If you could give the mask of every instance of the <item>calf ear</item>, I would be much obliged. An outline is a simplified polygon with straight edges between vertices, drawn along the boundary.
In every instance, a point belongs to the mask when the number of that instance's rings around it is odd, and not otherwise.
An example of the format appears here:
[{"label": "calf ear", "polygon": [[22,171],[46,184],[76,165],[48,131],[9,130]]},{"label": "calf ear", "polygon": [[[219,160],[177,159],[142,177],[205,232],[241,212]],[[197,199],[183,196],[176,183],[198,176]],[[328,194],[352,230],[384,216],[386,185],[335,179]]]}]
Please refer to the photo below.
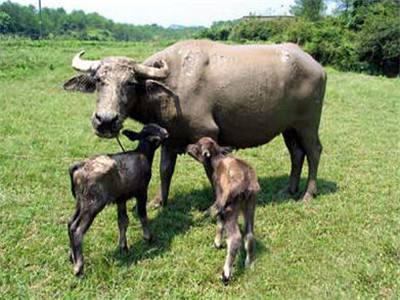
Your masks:
[{"label": "calf ear", "polygon": [[205,162],[204,161],[204,157],[201,152],[199,148],[196,144],[189,144],[186,149],[186,153],[193,157],[193,158],[201,163]]},{"label": "calf ear", "polygon": [[123,130],[122,133],[124,135],[130,140],[132,141],[136,141],[136,140],[140,139],[140,134],[131,130]]},{"label": "calf ear", "polygon": [[234,150],[230,147],[221,147],[220,145],[219,149],[220,148],[219,150],[221,154],[226,155],[232,152]]},{"label": "calf ear", "polygon": [[63,86],[64,90],[71,91],[77,91],[87,93],[93,93],[96,89],[96,85],[94,80],[92,76],[86,74],[82,74],[77,76],[73,77],[66,82],[65,82]]},{"label": "calf ear", "polygon": [[157,143],[157,145],[161,142],[161,138],[159,136],[153,135],[149,135],[151,136],[146,137],[147,140],[152,143]]}]

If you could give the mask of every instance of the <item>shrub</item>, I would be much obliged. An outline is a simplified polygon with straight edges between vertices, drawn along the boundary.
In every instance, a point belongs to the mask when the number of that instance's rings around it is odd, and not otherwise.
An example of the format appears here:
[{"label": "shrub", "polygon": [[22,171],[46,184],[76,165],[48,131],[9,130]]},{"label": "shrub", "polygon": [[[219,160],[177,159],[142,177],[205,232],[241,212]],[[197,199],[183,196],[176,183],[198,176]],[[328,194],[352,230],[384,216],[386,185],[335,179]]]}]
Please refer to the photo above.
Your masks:
[{"label": "shrub", "polygon": [[231,34],[232,29],[236,22],[234,21],[222,21],[220,22],[214,22],[210,28],[206,28],[201,30],[197,35],[196,37],[199,38],[204,38],[214,40],[219,40],[224,41],[228,40]]},{"label": "shrub", "polygon": [[0,34],[4,34],[4,33],[8,32],[8,29],[11,23],[11,18],[7,13],[0,11]]},{"label": "shrub", "polygon": [[376,74],[382,73],[389,76],[394,76],[399,75],[400,53],[400,28],[399,3],[395,1],[382,1],[384,2],[371,4],[364,12],[364,21],[357,36],[359,57],[361,62],[368,66],[369,71]]}]

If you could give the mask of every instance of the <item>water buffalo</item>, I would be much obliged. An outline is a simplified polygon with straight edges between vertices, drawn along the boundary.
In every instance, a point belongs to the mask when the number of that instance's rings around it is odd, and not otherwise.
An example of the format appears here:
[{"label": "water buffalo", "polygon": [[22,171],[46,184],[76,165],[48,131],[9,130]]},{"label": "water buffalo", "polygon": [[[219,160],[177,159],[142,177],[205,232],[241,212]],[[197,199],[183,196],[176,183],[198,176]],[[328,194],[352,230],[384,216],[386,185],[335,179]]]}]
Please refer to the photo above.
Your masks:
[{"label": "water buffalo", "polygon": [[184,152],[186,146],[205,136],[215,139],[219,144],[240,148],[254,147],[268,142],[281,133],[290,154],[291,162],[290,182],[284,191],[291,194],[298,192],[299,181],[305,156],[309,167],[307,187],[302,199],[306,201],[312,199],[317,193],[316,179],[320,155],[322,148],[318,134],[326,82],[326,74],[320,64],[294,44],[264,45],[227,45],[205,40],[179,42],[153,55],[140,64],[129,58],[123,57],[110,57],[95,61],[81,59],[83,52],[78,53],[73,59],[72,64],[73,68],[84,73],[68,80],[64,85],[65,90],[75,90],[83,92],[98,92],[97,105],[91,121],[97,136],[111,138],[117,136],[125,119],[129,117],[143,123],[156,123],[168,130],[171,139],[162,146],[160,170],[161,180],[161,193],[155,198],[155,203],[166,204],[171,180],[178,154]]}]

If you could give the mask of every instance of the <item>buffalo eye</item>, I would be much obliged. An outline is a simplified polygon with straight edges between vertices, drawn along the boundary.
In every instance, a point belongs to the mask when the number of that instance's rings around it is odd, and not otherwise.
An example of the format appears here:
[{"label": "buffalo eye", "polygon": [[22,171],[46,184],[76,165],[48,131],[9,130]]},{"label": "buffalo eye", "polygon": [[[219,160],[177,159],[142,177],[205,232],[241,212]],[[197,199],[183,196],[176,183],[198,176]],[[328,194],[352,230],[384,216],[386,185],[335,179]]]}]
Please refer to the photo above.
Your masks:
[{"label": "buffalo eye", "polygon": [[102,81],[100,77],[95,77],[94,79],[96,83],[96,86],[99,87],[103,86],[105,85],[104,81]]}]

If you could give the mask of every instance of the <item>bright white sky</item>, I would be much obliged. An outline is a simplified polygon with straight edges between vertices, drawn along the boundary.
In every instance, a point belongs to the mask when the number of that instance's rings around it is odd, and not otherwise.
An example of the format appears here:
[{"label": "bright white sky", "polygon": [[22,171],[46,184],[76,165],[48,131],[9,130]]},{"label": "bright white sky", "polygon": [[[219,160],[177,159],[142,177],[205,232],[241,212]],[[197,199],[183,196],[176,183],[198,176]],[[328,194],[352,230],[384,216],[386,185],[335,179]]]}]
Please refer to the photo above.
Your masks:
[{"label": "bright white sky", "polygon": [[[277,15],[288,14],[289,8],[294,2],[294,0],[194,0],[139,0],[135,1],[121,0],[42,0],[42,7],[46,7],[55,8],[62,7],[68,12],[79,9],[88,12],[96,12],[116,22],[136,24],[151,24],[156,23],[163,26],[168,26],[173,24],[184,25],[200,25],[207,26],[211,25],[213,21],[237,19],[250,13],[272,15]],[[38,0],[11,0],[14,2],[25,5],[31,4],[38,7]]]}]

